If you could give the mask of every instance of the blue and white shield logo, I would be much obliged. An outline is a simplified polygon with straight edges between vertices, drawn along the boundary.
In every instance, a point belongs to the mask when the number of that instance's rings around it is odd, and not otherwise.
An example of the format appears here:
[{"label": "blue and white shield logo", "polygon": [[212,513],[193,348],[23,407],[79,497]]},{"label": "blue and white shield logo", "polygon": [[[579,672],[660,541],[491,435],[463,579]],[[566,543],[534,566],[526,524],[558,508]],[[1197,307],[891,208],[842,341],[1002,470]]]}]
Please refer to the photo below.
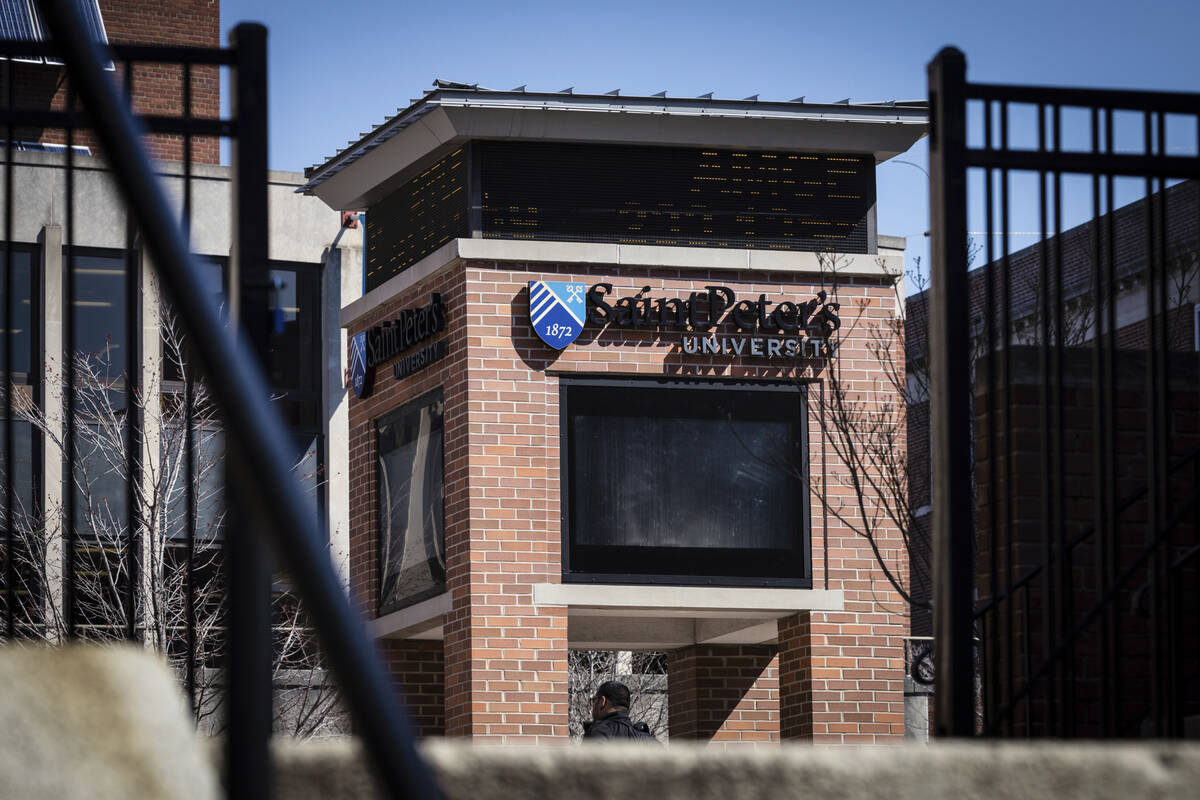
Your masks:
[{"label": "blue and white shield logo", "polygon": [[539,338],[550,346],[561,350],[576,339],[582,331],[586,312],[585,283],[542,281],[529,281],[530,321]]},{"label": "blue and white shield logo", "polygon": [[367,332],[363,331],[352,337],[350,344],[350,356],[349,360],[350,382],[355,395],[359,400],[371,391],[371,377],[367,363],[367,353],[366,342]]}]

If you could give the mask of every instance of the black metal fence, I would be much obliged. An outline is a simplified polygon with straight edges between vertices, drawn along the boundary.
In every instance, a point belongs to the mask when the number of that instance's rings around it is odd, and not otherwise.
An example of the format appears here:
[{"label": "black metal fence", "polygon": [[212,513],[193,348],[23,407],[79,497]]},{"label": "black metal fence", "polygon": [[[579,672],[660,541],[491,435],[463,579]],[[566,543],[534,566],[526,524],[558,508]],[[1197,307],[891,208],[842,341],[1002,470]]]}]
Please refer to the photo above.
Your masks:
[{"label": "black metal fence", "polygon": [[[89,38],[74,0],[46,0],[38,4],[51,42],[0,41],[0,133],[3,137],[3,270],[0,359],[5,380],[0,445],[3,639],[149,639],[178,663],[194,700],[198,672],[225,663],[226,779],[229,796],[269,796],[268,742],[272,724],[272,578],[268,542],[303,609],[303,624],[315,628],[346,705],[384,785],[392,795],[436,796],[436,788],[416,752],[405,716],[325,553],[326,536],[291,471],[291,449],[264,376],[269,322],[266,29],[239,24],[228,48],[117,46],[103,50]],[[227,283],[237,325],[225,325],[200,259],[189,253],[196,152],[215,160],[218,138],[231,145],[233,250]],[[174,317],[161,328],[177,391],[152,390],[138,381],[146,371],[142,315],[142,251],[151,260]],[[140,74],[174,75],[176,112],[130,113]],[[123,220],[121,256],[95,252],[81,245],[81,220]],[[197,116],[194,92],[213,90],[221,69],[230,71],[231,115]],[[144,149],[148,143],[177,160],[177,202],[172,204]],[[219,496],[205,497],[206,443],[218,431],[224,446],[215,466],[225,474]],[[25,210],[47,207],[59,225],[43,229],[33,244]],[[149,452],[146,427],[169,418],[176,451],[156,443]],[[62,482],[58,508],[47,508],[45,484]],[[158,489],[169,459],[179,469],[167,491]],[[96,187],[95,173],[102,172],[119,199]],[[48,322],[53,304],[61,302],[61,329]],[[178,606],[164,613],[165,596],[178,598]]]},{"label": "black metal fence", "polygon": [[930,345],[937,662],[936,728],[940,735],[1079,738],[1200,736],[1200,412],[1200,201],[1200,94],[1052,89],[967,83],[964,55],[947,48],[929,66],[933,254]]}]

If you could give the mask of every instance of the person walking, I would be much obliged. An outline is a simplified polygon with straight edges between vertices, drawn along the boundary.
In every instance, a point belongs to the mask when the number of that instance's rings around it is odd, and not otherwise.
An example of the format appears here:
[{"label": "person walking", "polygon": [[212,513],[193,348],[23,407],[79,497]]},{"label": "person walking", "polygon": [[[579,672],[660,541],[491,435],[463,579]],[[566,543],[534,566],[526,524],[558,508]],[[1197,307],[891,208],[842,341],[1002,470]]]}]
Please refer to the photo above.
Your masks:
[{"label": "person walking", "polygon": [[634,740],[657,741],[644,722],[634,722],[629,718],[630,692],[627,686],[617,681],[607,681],[598,687],[592,701],[592,711],[593,721],[585,724],[583,739],[600,740]]}]

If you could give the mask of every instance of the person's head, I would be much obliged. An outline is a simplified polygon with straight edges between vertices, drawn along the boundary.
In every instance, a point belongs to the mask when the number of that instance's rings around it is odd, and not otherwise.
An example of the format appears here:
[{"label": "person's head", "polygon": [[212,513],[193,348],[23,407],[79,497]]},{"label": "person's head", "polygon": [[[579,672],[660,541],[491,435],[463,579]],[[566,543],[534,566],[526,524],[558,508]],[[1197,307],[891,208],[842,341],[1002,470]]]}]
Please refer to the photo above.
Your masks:
[{"label": "person's head", "polygon": [[617,711],[624,711],[628,709],[630,702],[630,692],[627,686],[617,681],[608,681],[598,687],[592,701],[592,715],[594,720],[598,720]]}]

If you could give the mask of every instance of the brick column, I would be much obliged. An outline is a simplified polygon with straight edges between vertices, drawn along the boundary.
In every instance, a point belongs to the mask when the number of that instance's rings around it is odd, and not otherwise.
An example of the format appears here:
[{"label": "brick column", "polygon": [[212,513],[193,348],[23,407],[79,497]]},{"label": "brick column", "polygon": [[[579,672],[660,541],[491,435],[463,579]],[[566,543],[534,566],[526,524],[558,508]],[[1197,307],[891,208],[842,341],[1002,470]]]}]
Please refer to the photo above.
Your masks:
[{"label": "brick column", "polygon": [[464,526],[447,532],[448,582],[454,600],[445,627],[447,733],[490,743],[567,743],[567,608],[533,605],[533,585],[561,581],[559,500],[558,495],[559,453],[558,392],[556,379],[530,366],[546,355],[546,349],[524,325],[514,334],[515,304],[520,308],[526,273],[514,278],[470,263],[465,270],[466,288],[465,317],[472,321],[466,341],[470,371],[466,389],[466,421],[459,431],[466,441],[466,459],[446,471],[465,480]]},{"label": "brick column", "polygon": [[445,731],[444,683],[444,662],[442,641],[386,639],[379,642],[380,650],[413,725],[420,736],[442,736]]},{"label": "brick column", "polygon": [[670,738],[730,743],[779,742],[779,682],[775,647],[769,646],[699,645],[671,652],[668,658],[668,677]]},{"label": "brick column", "polygon": [[903,627],[888,614],[869,613],[872,604],[862,603],[863,613],[805,612],[779,620],[780,737],[784,740],[810,740],[816,743],[839,744],[901,742],[904,733],[903,658],[898,646]]}]

